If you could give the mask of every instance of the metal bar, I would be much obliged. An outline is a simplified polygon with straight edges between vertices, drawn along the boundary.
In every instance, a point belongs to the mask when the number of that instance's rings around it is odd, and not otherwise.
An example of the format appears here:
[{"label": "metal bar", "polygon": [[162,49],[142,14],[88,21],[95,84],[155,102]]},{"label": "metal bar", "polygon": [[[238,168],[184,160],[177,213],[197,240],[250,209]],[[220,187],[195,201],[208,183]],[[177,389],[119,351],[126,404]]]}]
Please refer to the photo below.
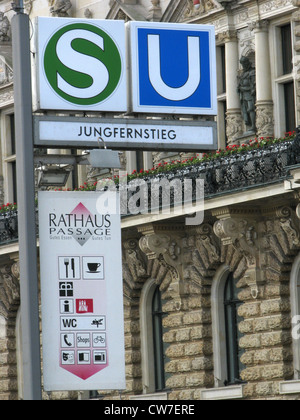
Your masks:
[{"label": "metal bar", "polygon": [[29,20],[28,14],[18,13],[12,18],[12,33],[14,82],[16,150],[18,215],[20,274],[21,311],[22,347],[24,386],[23,394],[25,400],[41,400],[41,369],[40,344],[38,290],[37,259],[36,229],[35,216],[35,202],[33,144],[32,111],[30,53]]}]

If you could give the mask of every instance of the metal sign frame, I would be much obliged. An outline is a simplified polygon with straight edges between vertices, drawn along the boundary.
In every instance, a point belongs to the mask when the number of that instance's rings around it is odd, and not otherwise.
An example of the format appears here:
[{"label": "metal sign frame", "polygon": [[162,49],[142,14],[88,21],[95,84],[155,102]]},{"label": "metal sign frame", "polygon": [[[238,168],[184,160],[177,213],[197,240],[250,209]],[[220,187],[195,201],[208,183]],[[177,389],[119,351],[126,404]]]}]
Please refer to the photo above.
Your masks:
[{"label": "metal sign frame", "polygon": [[217,123],[214,121],[173,121],[157,119],[102,118],[87,117],[45,116],[33,116],[34,136],[34,143],[36,147],[59,148],[68,148],[72,147],[85,149],[94,148],[100,145],[105,146],[111,149],[124,150],[135,150],[140,149],[145,150],[166,151],[170,150],[175,151],[186,151],[217,150]]}]

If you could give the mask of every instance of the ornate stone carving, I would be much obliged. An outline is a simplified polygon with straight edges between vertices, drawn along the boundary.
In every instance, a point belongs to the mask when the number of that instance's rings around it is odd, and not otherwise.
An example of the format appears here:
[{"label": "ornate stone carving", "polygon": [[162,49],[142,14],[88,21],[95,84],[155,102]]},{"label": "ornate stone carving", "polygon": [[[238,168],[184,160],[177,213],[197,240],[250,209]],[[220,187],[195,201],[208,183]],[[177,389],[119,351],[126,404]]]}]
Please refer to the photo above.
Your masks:
[{"label": "ornate stone carving", "polygon": [[162,285],[176,303],[177,310],[181,308],[182,302],[182,297],[199,289],[212,277],[220,261],[220,255],[219,242],[214,233],[211,224],[205,223],[196,228],[190,229],[180,225],[168,226],[154,226],[150,225],[142,231],[143,235],[139,242],[141,250],[147,255],[149,261],[157,261],[170,272],[170,277],[166,277]]},{"label": "ornate stone carving", "polygon": [[262,101],[256,103],[256,118],[257,136],[260,137],[272,137],[274,133],[274,126],[273,105],[273,101]]},{"label": "ornate stone carving", "polygon": [[51,0],[50,3],[50,13],[55,17],[69,17],[69,13],[68,13],[72,6],[72,4],[70,0]]},{"label": "ornate stone carving", "polygon": [[7,16],[5,16],[3,12],[0,12],[0,42],[10,41],[10,24],[8,19]]},{"label": "ornate stone carving", "polygon": [[209,12],[217,7],[213,0],[187,0],[186,5],[186,7],[183,14],[183,18],[185,19],[200,15],[202,15]]},{"label": "ornate stone carving", "polygon": [[144,236],[140,239],[139,244],[142,251],[147,255],[148,259],[154,259],[159,261],[161,265],[167,268],[171,275],[160,288],[168,291],[175,303],[176,308],[179,310],[182,306],[182,302],[181,298],[184,293],[183,286],[184,260],[183,245],[184,233],[182,227],[172,226],[155,226],[149,225],[141,230]]},{"label": "ornate stone carving", "polygon": [[247,284],[250,288],[252,297],[256,299],[258,296],[258,285],[264,281],[260,255],[263,250],[261,238],[259,237],[256,220],[245,212],[245,214],[236,214],[232,217],[229,210],[227,217],[223,217],[214,224],[214,232],[221,240],[224,245],[233,245],[235,249],[240,250],[244,256],[247,262],[247,269],[244,278]]},{"label": "ornate stone carving", "polygon": [[265,19],[266,20],[259,20],[253,21],[249,23],[248,22],[248,27],[252,32],[252,30],[267,31],[269,26],[269,21]]},{"label": "ornate stone carving", "polygon": [[13,89],[10,88],[10,87],[6,87],[2,89],[0,89],[0,99],[1,107],[4,107],[9,105],[13,105],[14,95]]},{"label": "ornate stone carving", "polygon": [[243,122],[240,110],[236,109],[238,110],[231,109],[226,112],[226,134],[228,139],[228,143],[231,144],[236,144],[239,138],[242,136],[243,132],[242,130]]},{"label": "ornate stone carving", "polygon": [[93,14],[91,10],[88,8],[87,7],[84,11],[84,14],[85,18],[89,19],[93,18]]},{"label": "ornate stone carving", "polygon": [[2,315],[8,316],[10,311],[15,311],[20,299],[20,287],[18,278],[19,276],[18,270],[16,265],[17,263],[13,261],[8,260],[5,264],[0,267],[0,302],[2,303],[2,307],[7,313]]},{"label": "ornate stone carving", "polygon": [[152,5],[149,10],[149,12],[147,18],[150,21],[160,21],[160,20],[162,16],[162,10],[160,6],[160,0],[151,0]]},{"label": "ornate stone carving", "polygon": [[139,248],[138,240],[134,239],[128,239],[123,242],[124,253],[123,253],[125,261],[131,273],[133,278],[136,282],[139,278],[147,277],[147,267],[145,259]]},{"label": "ornate stone carving", "polygon": [[237,40],[237,31],[235,30],[227,30],[225,31],[219,32],[217,35],[217,39],[219,43],[225,42],[225,43],[230,41]]},{"label": "ornate stone carving", "polygon": [[[0,86],[3,85],[3,86],[8,84],[12,82],[13,80],[13,69],[6,63],[5,59],[0,57]],[[0,53],[1,55],[1,51]]]},{"label": "ornate stone carving", "polygon": [[273,207],[260,209],[234,208],[226,208],[212,212],[220,219],[214,225],[214,232],[221,240],[224,246],[231,246],[240,251],[243,255],[247,264],[247,269],[243,274],[243,278],[251,290],[252,297],[256,299],[259,294],[260,286],[268,279],[280,279],[281,274],[281,270],[287,271],[286,265],[290,260],[290,256],[295,254],[300,248],[300,224],[296,217],[300,218],[300,203],[296,212],[289,207]]}]

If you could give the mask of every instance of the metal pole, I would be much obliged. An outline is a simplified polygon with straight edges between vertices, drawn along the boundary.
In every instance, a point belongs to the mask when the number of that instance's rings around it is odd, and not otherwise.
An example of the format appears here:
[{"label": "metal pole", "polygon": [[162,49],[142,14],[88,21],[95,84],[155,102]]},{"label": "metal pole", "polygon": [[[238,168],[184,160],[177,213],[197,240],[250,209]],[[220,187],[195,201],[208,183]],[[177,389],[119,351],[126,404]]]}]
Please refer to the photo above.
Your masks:
[{"label": "metal pole", "polygon": [[36,228],[35,219],[35,194],[33,144],[32,111],[31,75],[30,54],[29,17],[18,8],[18,13],[12,18],[12,35],[14,83],[15,123],[16,147],[18,216],[19,236],[20,282],[21,306],[22,348],[24,386],[23,396],[25,400],[41,400],[41,369],[40,346],[39,315],[37,262]]}]

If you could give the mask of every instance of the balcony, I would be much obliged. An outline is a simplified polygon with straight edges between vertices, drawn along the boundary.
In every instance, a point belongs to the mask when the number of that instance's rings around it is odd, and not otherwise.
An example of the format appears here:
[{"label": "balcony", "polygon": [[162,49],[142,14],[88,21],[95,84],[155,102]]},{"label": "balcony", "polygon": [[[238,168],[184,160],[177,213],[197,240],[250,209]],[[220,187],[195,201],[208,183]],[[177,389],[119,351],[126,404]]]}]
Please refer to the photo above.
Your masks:
[{"label": "balcony", "polygon": [[[143,177],[137,176],[136,189],[140,188],[141,180],[143,184],[147,189],[147,204],[150,209],[153,182],[159,182],[162,180],[166,180],[170,182],[177,179],[182,182],[186,179],[192,180],[193,189],[192,194],[194,200],[196,196],[196,179],[204,179],[204,196],[206,200],[219,196],[261,187],[265,187],[275,183],[279,183],[292,178],[291,171],[300,166],[300,131],[299,129],[295,138],[283,141],[233,154],[229,153],[213,159],[199,161],[199,163],[194,163],[188,164],[182,167],[176,167],[168,171],[159,169],[154,173],[148,175],[144,172]],[[4,245],[18,241],[18,217],[17,210],[11,210],[0,215],[0,245]],[[128,200],[138,191],[132,188],[132,179],[129,183],[131,187],[127,193]],[[175,204],[175,196],[174,191],[170,191],[170,196],[171,206]],[[128,215],[123,217],[130,217],[130,212],[128,208]],[[159,202],[161,205],[161,196]],[[88,190],[91,190],[90,185]],[[161,194],[160,189],[158,194]]]}]

